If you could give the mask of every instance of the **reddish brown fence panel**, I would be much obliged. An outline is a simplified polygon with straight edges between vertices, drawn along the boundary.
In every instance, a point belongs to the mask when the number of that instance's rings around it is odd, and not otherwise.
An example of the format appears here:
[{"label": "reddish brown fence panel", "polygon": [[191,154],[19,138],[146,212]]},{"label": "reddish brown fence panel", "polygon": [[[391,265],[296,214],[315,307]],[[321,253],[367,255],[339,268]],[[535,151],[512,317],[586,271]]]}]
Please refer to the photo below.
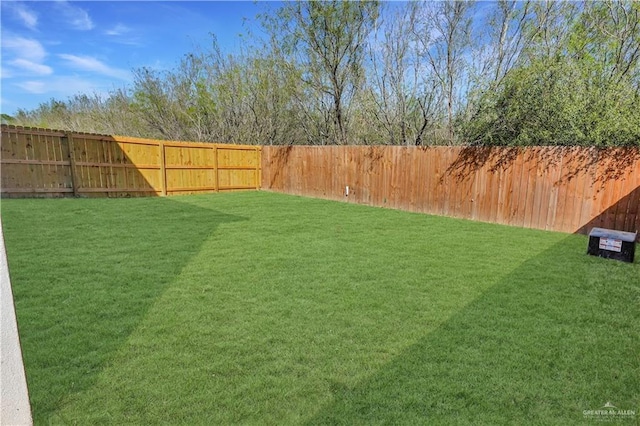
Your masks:
[{"label": "reddish brown fence panel", "polygon": [[1,192],[4,197],[63,196],[69,195],[122,197],[127,196],[167,195],[245,189],[259,189],[261,178],[260,147],[254,146],[162,141],[127,137],[74,133],[43,129],[36,129],[2,125],[1,163]]},{"label": "reddish brown fence panel", "polygon": [[630,231],[640,230],[640,148],[618,148],[604,149],[569,147],[500,148],[474,147],[399,147],[377,146],[315,147],[299,146],[277,147],[265,146],[262,150],[262,188],[268,190],[407,210],[533,228],[569,232],[586,232],[595,226]]}]

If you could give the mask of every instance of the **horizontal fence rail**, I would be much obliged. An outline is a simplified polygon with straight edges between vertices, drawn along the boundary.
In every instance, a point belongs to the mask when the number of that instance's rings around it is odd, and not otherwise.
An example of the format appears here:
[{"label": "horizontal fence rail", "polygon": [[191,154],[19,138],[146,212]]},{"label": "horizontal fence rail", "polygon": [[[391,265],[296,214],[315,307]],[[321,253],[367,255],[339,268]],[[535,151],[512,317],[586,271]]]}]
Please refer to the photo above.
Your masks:
[{"label": "horizontal fence rail", "polygon": [[333,146],[329,147],[294,146],[264,146],[262,152],[262,188],[267,190],[406,210],[546,230],[587,233],[594,226],[634,232],[640,228],[640,148],[531,147],[527,148],[467,147]]},{"label": "horizontal fence rail", "polygon": [[162,141],[127,137],[77,133],[3,125],[0,163],[2,180],[0,186],[3,197],[64,196],[108,196],[112,197],[180,194],[250,189],[259,189],[261,180],[261,146]]}]

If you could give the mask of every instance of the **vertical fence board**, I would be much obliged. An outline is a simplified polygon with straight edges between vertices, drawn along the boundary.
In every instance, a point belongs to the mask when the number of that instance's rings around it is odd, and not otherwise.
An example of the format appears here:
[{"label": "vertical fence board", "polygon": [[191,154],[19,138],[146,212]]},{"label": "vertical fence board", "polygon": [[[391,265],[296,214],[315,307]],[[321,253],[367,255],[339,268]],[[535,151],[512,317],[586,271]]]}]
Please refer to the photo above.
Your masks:
[{"label": "vertical fence board", "polygon": [[389,188],[388,206],[391,208],[398,208],[398,195],[400,176],[400,162],[399,158],[401,153],[400,149],[394,149],[390,151],[389,176],[390,183]]},{"label": "vertical fence board", "polygon": [[497,202],[497,185],[495,181],[495,175],[491,167],[491,165],[488,161],[484,166],[480,171],[480,172],[486,176],[486,191],[484,199],[483,208],[483,221],[490,222],[492,221],[492,216],[495,209],[495,202]]},{"label": "vertical fence board", "polygon": [[508,189],[506,183],[507,182],[504,170],[500,167],[498,167],[494,164],[493,166],[498,178],[498,193],[495,216],[494,222],[504,224],[506,215],[505,211],[506,193]]},{"label": "vertical fence board", "polygon": [[72,135],[65,135],[65,137],[61,139],[62,146],[66,145],[67,155],[70,167],[71,185],[73,189],[73,195],[76,196],[78,195],[78,188],[80,185],[80,178],[78,174],[78,169],[76,165],[76,158],[74,148],[74,143]]},{"label": "vertical fence board", "polygon": [[534,155],[535,167],[531,170],[534,172],[532,186],[533,191],[532,200],[532,214],[530,226],[534,228],[540,228],[541,213],[546,207],[544,201],[544,196],[548,194],[545,187],[545,179],[546,181],[544,159],[545,150],[544,146],[539,148],[535,148],[535,157]]},{"label": "vertical fence board", "polygon": [[484,180],[484,192],[481,198],[481,221],[492,221],[492,217],[495,212],[495,203],[497,203],[497,188],[496,177],[490,161],[487,161],[482,167],[476,170],[476,175],[482,175]]},{"label": "vertical fence board", "polygon": [[[580,206],[579,213],[579,218],[577,222],[581,224],[581,227],[585,225],[590,221],[594,195],[594,189],[597,177],[597,166],[598,150],[595,148],[589,148],[581,153],[584,157],[582,161],[583,163],[582,192],[579,201]],[[578,232],[588,232],[588,230],[575,228],[571,231]]]},{"label": "vertical fence board", "polygon": [[547,220],[551,202],[553,171],[555,170],[554,165],[557,160],[555,153],[554,147],[540,147],[538,160],[536,193],[538,208],[534,213],[537,219],[533,227],[539,229],[547,229]]},{"label": "vertical fence board", "polygon": [[416,173],[414,179],[415,190],[413,204],[413,211],[420,212],[425,211],[425,202],[427,195],[427,172],[425,151],[421,149],[415,150],[414,158]]},{"label": "vertical fence board", "polygon": [[511,224],[514,205],[514,198],[516,197],[515,190],[515,177],[518,171],[517,166],[517,161],[514,161],[512,167],[507,168],[500,166],[503,176],[502,182],[503,188],[502,195],[503,199],[502,204],[502,224]]},{"label": "vertical fence board", "polygon": [[620,193],[621,197],[617,205],[614,229],[618,229],[625,227],[625,221],[629,212],[629,198],[626,194],[631,194],[632,191],[630,179],[625,176],[618,183],[621,189]]},{"label": "vertical fence board", "polygon": [[575,199],[575,177],[571,174],[577,164],[574,160],[573,155],[569,148],[562,148],[563,162],[563,167],[560,179],[559,178],[558,215],[556,219],[557,227],[556,229],[566,232],[570,232],[571,222],[570,216],[571,216]]},{"label": "vertical fence board", "polygon": [[518,215],[520,198],[522,195],[521,191],[523,175],[524,165],[522,151],[518,147],[518,152],[510,168],[509,166],[511,187],[509,193],[509,200],[506,204],[510,205],[509,206],[508,214],[509,213],[507,224],[512,225],[519,225],[520,221]]},{"label": "vertical fence board", "polygon": [[625,219],[624,228],[628,230],[640,231],[640,179],[635,179],[634,188],[630,194],[628,195],[629,199],[628,198],[629,205],[627,214]]},{"label": "vertical fence board", "polygon": [[378,179],[380,168],[380,159],[382,158],[381,147],[374,146],[372,147],[367,147],[365,152],[364,165],[366,175],[366,179],[362,182],[367,186],[362,190],[366,192],[366,196],[367,204],[372,205],[380,205],[379,198],[380,191],[375,190],[378,186]]},{"label": "vertical fence board", "polygon": [[575,171],[576,181],[575,199],[573,205],[574,211],[569,232],[573,232],[578,230],[574,224],[579,223],[584,223],[581,218],[586,217],[588,222],[588,215],[590,207],[589,199],[590,197],[590,189],[595,179],[590,168],[589,164],[592,152],[574,147],[572,149],[578,167]]},{"label": "vertical fence board", "polygon": [[523,174],[525,181],[524,191],[524,196],[521,202],[522,204],[522,226],[528,228],[532,227],[534,203],[535,191],[535,185],[537,165],[535,148],[528,151],[525,158]]},{"label": "vertical fence board", "polygon": [[[630,206],[629,213],[628,224],[625,224],[625,229],[630,230],[640,231],[640,173],[634,173],[635,179],[634,188],[630,202]],[[640,171],[640,155],[634,162],[633,170]]]},{"label": "vertical fence board", "polygon": [[546,163],[548,172],[547,176],[548,206],[546,212],[546,216],[544,209],[541,213],[541,219],[544,215],[544,221],[539,223],[540,229],[552,230],[555,229],[555,225],[557,214],[559,190],[559,181],[562,169],[563,155],[557,149],[549,148],[548,153],[550,160]]},{"label": "vertical fence board", "polygon": [[[39,135],[34,135],[31,142],[33,159],[37,160],[38,159],[43,157],[43,145],[42,141],[43,135],[37,134]],[[34,171],[36,183],[37,182],[37,186],[42,186],[43,188],[46,186],[45,183],[46,182],[44,170],[44,164],[32,165]]]},{"label": "vertical fence board", "polygon": [[423,154],[422,163],[423,197],[421,201],[421,212],[431,213],[431,206],[433,189],[433,179],[434,173],[432,165],[432,160],[433,156],[429,147],[419,148],[419,151]]},{"label": "vertical fence board", "polygon": [[408,153],[412,166],[413,173],[409,178],[408,184],[412,193],[410,203],[410,211],[416,212],[420,211],[419,207],[424,193],[424,183],[422,165],[423,156],[421,151],[409,148]]},{"label": "vertical fence board", "polygon": [[497,222],[498,214],[499,200],[501,188],[500,175],[499,169],[495,167],[491,162],[487,162],[488,167],[487,172],[490,178],[489,182],[490,194],[488,214],[488,218],[487,221],[492,222]]},{"label": "vertical fence board", "polygon": [[442,214],[442,207],[443,201],[441,192],[443,175],[441,154],[441,150],[434,150],[432,152],[430,157],[431,161],[431,170],[432,170],[430,186],[430,195],[429,202],[430,206],[429,213],[434,214]]},{"label": "vertical fence board", "polygon": [[557,230],[564,231],[564,217],[568,207],[572,199],[568,194],[569,193],[568,180],[566,177],[567,171],[570,170],[573,165],[571,156],[566,149],[560,149],[559,153],[562,157],[562,164],[560,172],[560,176],[556,182],[557,187],[558,185],[556,208],[557,213],[554,222],[554,229]]},{"label": "vertical fence board", "polygon": [[525,158],[525,151],[520,149],[514,163],[514,172],[516,173],[514,177],[514,193],[515,195],[513,205],[512,221],[509,225],[523,226],[524,222],[524,208],[526,201],[527,177],[527,172]]}]

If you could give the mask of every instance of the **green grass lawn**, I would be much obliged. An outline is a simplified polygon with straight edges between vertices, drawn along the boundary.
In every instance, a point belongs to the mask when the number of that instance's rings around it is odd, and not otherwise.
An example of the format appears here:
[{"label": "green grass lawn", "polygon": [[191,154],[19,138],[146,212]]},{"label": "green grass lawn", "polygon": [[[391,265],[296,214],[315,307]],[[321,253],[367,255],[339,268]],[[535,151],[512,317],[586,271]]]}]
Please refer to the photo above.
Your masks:
[{"label": "green grass lawn", "polygon": [[586,256],[587,237],[500,226],[264,192],[249,192],[166,198],[2,200],[2,218],[35,424],[488,424],[584,424],[596,421],[584,418],[584,410],[598,410],[607,403],[638,413],[627,424],[638,423],[640,412],[640,265]]}]

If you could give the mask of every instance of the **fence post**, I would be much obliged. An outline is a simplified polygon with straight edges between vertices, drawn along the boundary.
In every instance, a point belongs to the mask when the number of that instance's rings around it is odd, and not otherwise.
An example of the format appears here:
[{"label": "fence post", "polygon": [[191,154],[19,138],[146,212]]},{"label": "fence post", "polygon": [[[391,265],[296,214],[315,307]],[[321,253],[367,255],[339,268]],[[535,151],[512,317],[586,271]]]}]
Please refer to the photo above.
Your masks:
[{"label": "fence post", "polygon": [[161,156],[161,165],[160,163],[161,171],[161,184],[162,196],[166,196],[167,194],[167,181],[166,166],[165,145],[162,141],[159,144]]},{"label": "fence post", "polygon": [[213,149],[214,155],[214,187],[216,192],[219,192],[219,168],[218,149],[218,145],[216,144]]},{"label": "fence post", "polygon": [[256,156],[256,166],[255,175],[256,183],[255,181],[256,190],[259,190],[261,186],[261,147],[257,145],[255,150]]},{"label": "fence post", "polygon": [[79,180],[77,174],[76,164],[75,157],[75,153],[72,134],[66,133],[61,139],[62,145],[66,142],[70,167],[71,171],[71,180],[73,193],[74,197],[78,197],[78,190]]}]

